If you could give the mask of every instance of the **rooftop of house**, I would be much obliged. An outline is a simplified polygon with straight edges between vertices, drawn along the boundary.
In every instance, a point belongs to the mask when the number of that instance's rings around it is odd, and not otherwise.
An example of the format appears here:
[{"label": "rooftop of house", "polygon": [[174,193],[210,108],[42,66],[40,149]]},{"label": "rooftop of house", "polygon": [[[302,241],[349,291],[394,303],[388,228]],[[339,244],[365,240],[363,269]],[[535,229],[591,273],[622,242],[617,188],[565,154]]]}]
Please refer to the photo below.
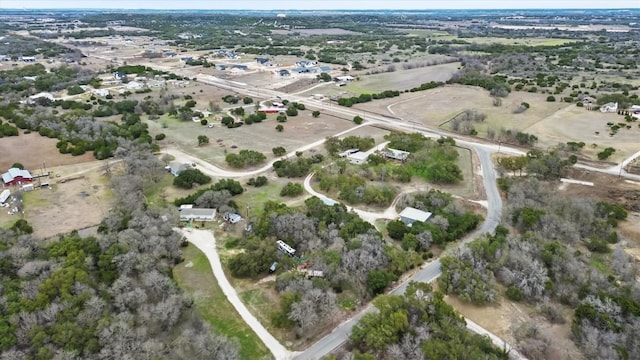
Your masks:
[{"label": "rooftop of house", "polygon": [[407,207],[399,214],[401,218],[402,217],[414,220],[423,222],[428,220],[431,217],[432,213],[424,211],[411,207]]},{"label": "rooftop of house", "polygon": [[180,216],[183,217],[215,217],[216,211],[216,209],[206,208],[182,208],[178,211],[180,211]]}]

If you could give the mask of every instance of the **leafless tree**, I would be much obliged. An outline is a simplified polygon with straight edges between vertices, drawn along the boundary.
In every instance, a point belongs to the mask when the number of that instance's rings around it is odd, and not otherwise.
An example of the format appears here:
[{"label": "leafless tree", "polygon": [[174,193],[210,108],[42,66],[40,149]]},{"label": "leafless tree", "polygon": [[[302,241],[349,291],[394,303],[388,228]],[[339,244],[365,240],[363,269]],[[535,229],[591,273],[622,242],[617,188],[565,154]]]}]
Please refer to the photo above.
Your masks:
[{"label": "leafless tree", "polygon": [[210,190],[203,193],[195,202],[196,206],[206,208],[213,208],[218,209],[222,206],[228,204],[230,199],[231,199],[231,195],[228,190],[214,191]]}]

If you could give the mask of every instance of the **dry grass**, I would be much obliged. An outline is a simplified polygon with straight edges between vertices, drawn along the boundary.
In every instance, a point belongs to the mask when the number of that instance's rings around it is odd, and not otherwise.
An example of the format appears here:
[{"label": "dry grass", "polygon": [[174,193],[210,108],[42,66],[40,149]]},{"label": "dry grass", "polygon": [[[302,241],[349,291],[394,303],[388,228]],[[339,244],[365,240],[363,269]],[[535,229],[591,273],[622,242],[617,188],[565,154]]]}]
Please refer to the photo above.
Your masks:
[{"label": "dry grass", "polygon": [[[190,121],[184,122],[171,118],[166,117],[156,121],[149,121],[150,130],[154,133],[164,132],[167,136],[164,145],[174,144],[182,150],[204,160],[225,167],[225,154],[245,149],[262,152],[267,157],[267,161],[274,158],[272,151],[273,147],[282,146],[288,151],[292,151],[300,147],[335,134],[354,126],[353,122],[326,114],[322,114],[317,118],[313,118],[309,110],[299,112],[298,116],[289,118],[287,122],[282,124],[285,129],[282,133],[275,130],[276,123],[274,115],[270,115],[268,119],[259,124],[247,125],[232,129],[227,128],[218,122],[214,122],[214,129]],[[198,135],[206,135],[211,140],[209,144],[202,146],[197,146],[197,139]],[[168,127],[163,129],[161,123],[166,123]]]},{"label": "dry grass", "polygon": [[[582,151],[596,160],[596,153],[601,151],[606,147],[613,147],[617,150],[609,160],[618,161],[630,155],[638,150],[638,138],[640,131],[637,123],[630,123],[631,129],[620,129],[616,135],[610,136],[606,122],[625,122],[623,117],[613,113],[602,113],[598,111],[590,111],[574,105],[569,105],[564,109],[557,112],[537,123],[523,130],[537,135],[539,139],[539,145],[554,145],[560,142],[575,141],[581,141],[587,144]],[[593,148],[593,144],[598,145]]]},{"label": "dry grass", "polygon": [[39,173],[43,167],[43,163],[48,168],[56,166],[82,163],[95,160],[92,152],[88,152],[83,155],[77,156],[73,156],[69,154],[61,154],[56,147],[58,140],[40,136],[38,133],[24,134],[22,131],[19,136],[13,137],[4,137],[0,142],[0,169],[3,173],[14,163],[18,162],[23,164],[25,168],[35,173]]},{"label": "dry grass", "polygon": [[34,228],[34,235],[44,238],[57,234],[66,233],[76,229],[80,229],[97,225],[109,210],[112,197],[112,192],[108,185],[108,178],[104,176],[101,169],[86,172],[84,175],[72,176],[73,180],[62,183],[53,178],[48,180],[52,185],[52,189],[41,189],[30,192],[24,193],[24,204],[25,218]]}]

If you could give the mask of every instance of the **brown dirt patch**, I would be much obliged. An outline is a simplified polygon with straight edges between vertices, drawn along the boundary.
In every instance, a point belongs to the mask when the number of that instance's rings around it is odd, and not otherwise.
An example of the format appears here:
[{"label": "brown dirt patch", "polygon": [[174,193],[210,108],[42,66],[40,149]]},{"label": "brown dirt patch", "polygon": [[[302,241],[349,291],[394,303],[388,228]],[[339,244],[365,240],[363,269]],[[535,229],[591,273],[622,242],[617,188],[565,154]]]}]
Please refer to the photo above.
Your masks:
[{"label": "brown dirt patch", "polygon": [[562,188],[566,194],[572,197],[598,199],[622,205],[629,211],[640,211],[640,182],[629,181],[613,175],[573,168],[568,171],[567,178],[585,181],[593,182],[595,186],[588,186],[573,184],[569,184]]},{"label": "brown dirt patch", "polygon": [[582,355],[575,345],[570,339],[571,313],[571,309],[564,309],[563,312],[567,320],[565,324],[557,325],[550,324],[544,319],[538,315],[535,308],[525,304],[511,302],[504,298],[498,305],[482,307],[462,302],[457,297],[451,296],[446,296],[445,301],[451,305],[465,317],[471,320],[492,333],[507,341],[509,344],[517,347],[512,332],[513,327],[527,320],[533,320],[537,322],[541,330],[549,336],[551,341],[546,355],[548,360],[575,359],[583,359]]},{"label": "brown dirt patch", "polygon": [[45,238],[78,229],[82,229],[94,226],[100,223],[110,207],[111,192],[108,186],[108,178],[102,175],[100,171],[89,171],[83,175],[73,176],[74,180],[61,182],[53,178],[48,180],[53,185],[51,189],[40,189],[32,192],[24,193],[25,218],[34,228],[34,236]]},{"label": "brown dirt patch", "polygon": [[43,167],[43,163],[48,168],[56,166],[81,163],[95,160],[92,151],[79,156],[74,156],[67,154],[61,154],[56,147],[57,139],[52,139],[43,137],[36,133],[25,134],[21,133],[19,136],[2,138],[0,142],[0,153],[3,155],[0,159],[0,170],[3,172],[16,162],[22,163],[25,167],[33,173],[39,173]]}]

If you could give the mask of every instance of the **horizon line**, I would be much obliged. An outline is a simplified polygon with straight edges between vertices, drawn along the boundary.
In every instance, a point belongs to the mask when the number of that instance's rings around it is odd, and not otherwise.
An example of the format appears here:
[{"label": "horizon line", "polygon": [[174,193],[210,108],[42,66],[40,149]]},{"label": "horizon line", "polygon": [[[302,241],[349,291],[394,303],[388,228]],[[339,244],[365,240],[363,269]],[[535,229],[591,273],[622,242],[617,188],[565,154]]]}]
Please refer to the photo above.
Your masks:
[{"label": "horizon line", "polygon": [[403,11],[440,11],[463,10],[483,10],[487,11],[498,10],[547,10],[551,11],[556,10],[640,10],[640,7],[573,7],[551,8],[538,8],[534,7],[516,8],[518,7],[510,8],[387,8],[351,9],[347,8],[343,9],[308,9],[292,8],[270,9],[222,9],[198,8],[147,8],[99,7],[55,7],[47,8],[43,7],[33,8],[4,8],[0,5],[0,11],[5,10],[175,10],[184,11],[197,10],[220,11],[230,11],[271,12],[292,10],[299,11],[378,11],[382,10]]}]

